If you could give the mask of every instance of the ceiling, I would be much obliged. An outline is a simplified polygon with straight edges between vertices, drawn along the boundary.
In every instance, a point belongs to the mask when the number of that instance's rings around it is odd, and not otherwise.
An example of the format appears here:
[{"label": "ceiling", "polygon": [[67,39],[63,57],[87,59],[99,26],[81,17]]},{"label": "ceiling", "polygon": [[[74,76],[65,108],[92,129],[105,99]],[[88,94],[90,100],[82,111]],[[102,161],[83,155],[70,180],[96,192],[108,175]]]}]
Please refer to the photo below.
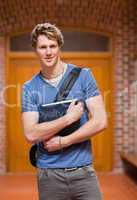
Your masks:
[{"label": "ceiling", "polygon": [[24,1],[16,0],[0,0],[0,34],[11,34],[14,32],[24,31],[30,29],[37,23],[48,21],[55,23],[61,26],[70,27],[91,27],[98,30],[106,30],[111,33],[115,28],[115,27],[118,22],[122,17],[122,10],[126,9],[126,6],[130,3],[136,4],[136,1],[132,0],[74,0],[22,0]]}]

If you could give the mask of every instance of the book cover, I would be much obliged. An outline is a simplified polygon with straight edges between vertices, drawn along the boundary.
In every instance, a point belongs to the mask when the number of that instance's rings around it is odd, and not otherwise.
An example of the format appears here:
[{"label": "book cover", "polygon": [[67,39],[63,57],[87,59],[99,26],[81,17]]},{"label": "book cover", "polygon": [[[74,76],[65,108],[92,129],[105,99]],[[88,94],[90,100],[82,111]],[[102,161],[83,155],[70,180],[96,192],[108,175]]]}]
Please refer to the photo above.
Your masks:
[{"label": "book cover", "polygon": [[77,102],[77,99],[73,99],[69,100],[66,100],[57,102],[47,103],[49,104],[44,104],[40,105],[39,110],[39,120],[40,124],[42,122],[49,121],[57,119],[62,116],[65,115],[69,106],[73,101],[76,102]]},{"label": "book cover", "polygon": [[[72,101],[77,102],[77,99],[70,99],[72,100],[67,100],[45,104],[40,105],[39,112],[39,123],[51,121],[59,118],[66,114],[68,108]],[[61,130],[58,134],[57,132],[58,135],[63,136],[67,135],[73,132],[79,128],[80,126],[80,120],[79,120],[75,122]]]}]

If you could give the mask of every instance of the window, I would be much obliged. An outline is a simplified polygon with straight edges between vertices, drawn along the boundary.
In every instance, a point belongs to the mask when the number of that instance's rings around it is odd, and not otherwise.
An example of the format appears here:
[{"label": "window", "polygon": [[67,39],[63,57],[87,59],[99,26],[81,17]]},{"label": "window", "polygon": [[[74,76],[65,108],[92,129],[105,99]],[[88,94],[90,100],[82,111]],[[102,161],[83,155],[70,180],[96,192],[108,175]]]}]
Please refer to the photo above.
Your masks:
[{"label": "window", "polygon": [[[64,38],[65,42],[64,45],[62,49],[64,51],[89,51],[102,52],[106,52],[110,50],[110,41],[109,37],[102,35],[94,33],[89,32],[71,31],[63,31]],[[30,38],[30,34],[29,33],[26,33],[16,36],[10,38],[10,51],[17,51],[15,52],[22,51],[31,51],[33,50],[31,46]]]}]

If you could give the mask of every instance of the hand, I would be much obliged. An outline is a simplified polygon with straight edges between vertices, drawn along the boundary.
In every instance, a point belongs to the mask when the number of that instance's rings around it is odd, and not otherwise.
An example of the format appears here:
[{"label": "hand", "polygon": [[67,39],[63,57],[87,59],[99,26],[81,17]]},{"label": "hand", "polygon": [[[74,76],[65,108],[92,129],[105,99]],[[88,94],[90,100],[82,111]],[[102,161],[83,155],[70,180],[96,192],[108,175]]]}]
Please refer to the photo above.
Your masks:
[{"label": "hand", "polygon": [[55,136],[53,137],[48,140],[43,141],[44,148],[50,152],[54,151],[59,150],[62,148],[61,143],[61,137],[59,136]]},{"label": "hand", "polygon": [[72,119],[72,123],[78,120],[78,118],[79,120],[82,115],[84,111],[84,104],[82,102],[78,102],[76,105],[75,102],[72,102],[69,107],[67,111],[67,115],[70,119],[71,121]]}]

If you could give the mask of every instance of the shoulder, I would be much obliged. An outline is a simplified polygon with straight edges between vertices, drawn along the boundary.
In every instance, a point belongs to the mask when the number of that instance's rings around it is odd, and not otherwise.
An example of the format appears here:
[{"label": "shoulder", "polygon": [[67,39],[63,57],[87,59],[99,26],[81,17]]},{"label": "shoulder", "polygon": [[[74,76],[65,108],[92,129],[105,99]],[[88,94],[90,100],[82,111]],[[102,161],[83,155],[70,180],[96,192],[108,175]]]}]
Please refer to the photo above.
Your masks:
[{"label": "shoulder", "polygon": [[68,66],[69,70],[70,69],[80,68],[81,69],[81,73],[79,74],[85,75],[89,73],[93,73],[91,72],[92,70],[90,68],[82,66],[80,66],[73,64],[69,63]]},{"label": "shoulder", "polygon": [[26,89],[30,89],[30,90],[38,86],[39,84],[40,77],[38,76],[40,76],[39,73],[35,75],[30,79],[23,84],[23,88]]},{"label": "shoulder", "polygon": [[91,82],[95,82],[95,78],[92,72],[92,69],[87,67],[83,67],[85,68],[82,68],[81,73],[81,77],[83,80],[84,81]]},{"label": "shoulder", "polygon": [[79,80],[83,82],[84,81],[95,81],[95,79],[93,73],[92,74],[92,69],[87,67],[81,66],[80,66],[73,64],[69,63],[68,66],[70,70],[77,68],[80,68],[81,70],[79,77]]},{"label": "shoulder", "polygon": [[[91,69],[87,67],[81,67],[80,77],[81,81],[86,81],[90,80],[90,81],[94,80],[94,77]],[[79,67],[79,66],[78,65],[78,67]]]},{"label": "shoulder", "polygon": [[87,76],[87,75],[92,73],[90,68],[86,67],[83,67],[81,71],[81,73],[83,76]]}]

